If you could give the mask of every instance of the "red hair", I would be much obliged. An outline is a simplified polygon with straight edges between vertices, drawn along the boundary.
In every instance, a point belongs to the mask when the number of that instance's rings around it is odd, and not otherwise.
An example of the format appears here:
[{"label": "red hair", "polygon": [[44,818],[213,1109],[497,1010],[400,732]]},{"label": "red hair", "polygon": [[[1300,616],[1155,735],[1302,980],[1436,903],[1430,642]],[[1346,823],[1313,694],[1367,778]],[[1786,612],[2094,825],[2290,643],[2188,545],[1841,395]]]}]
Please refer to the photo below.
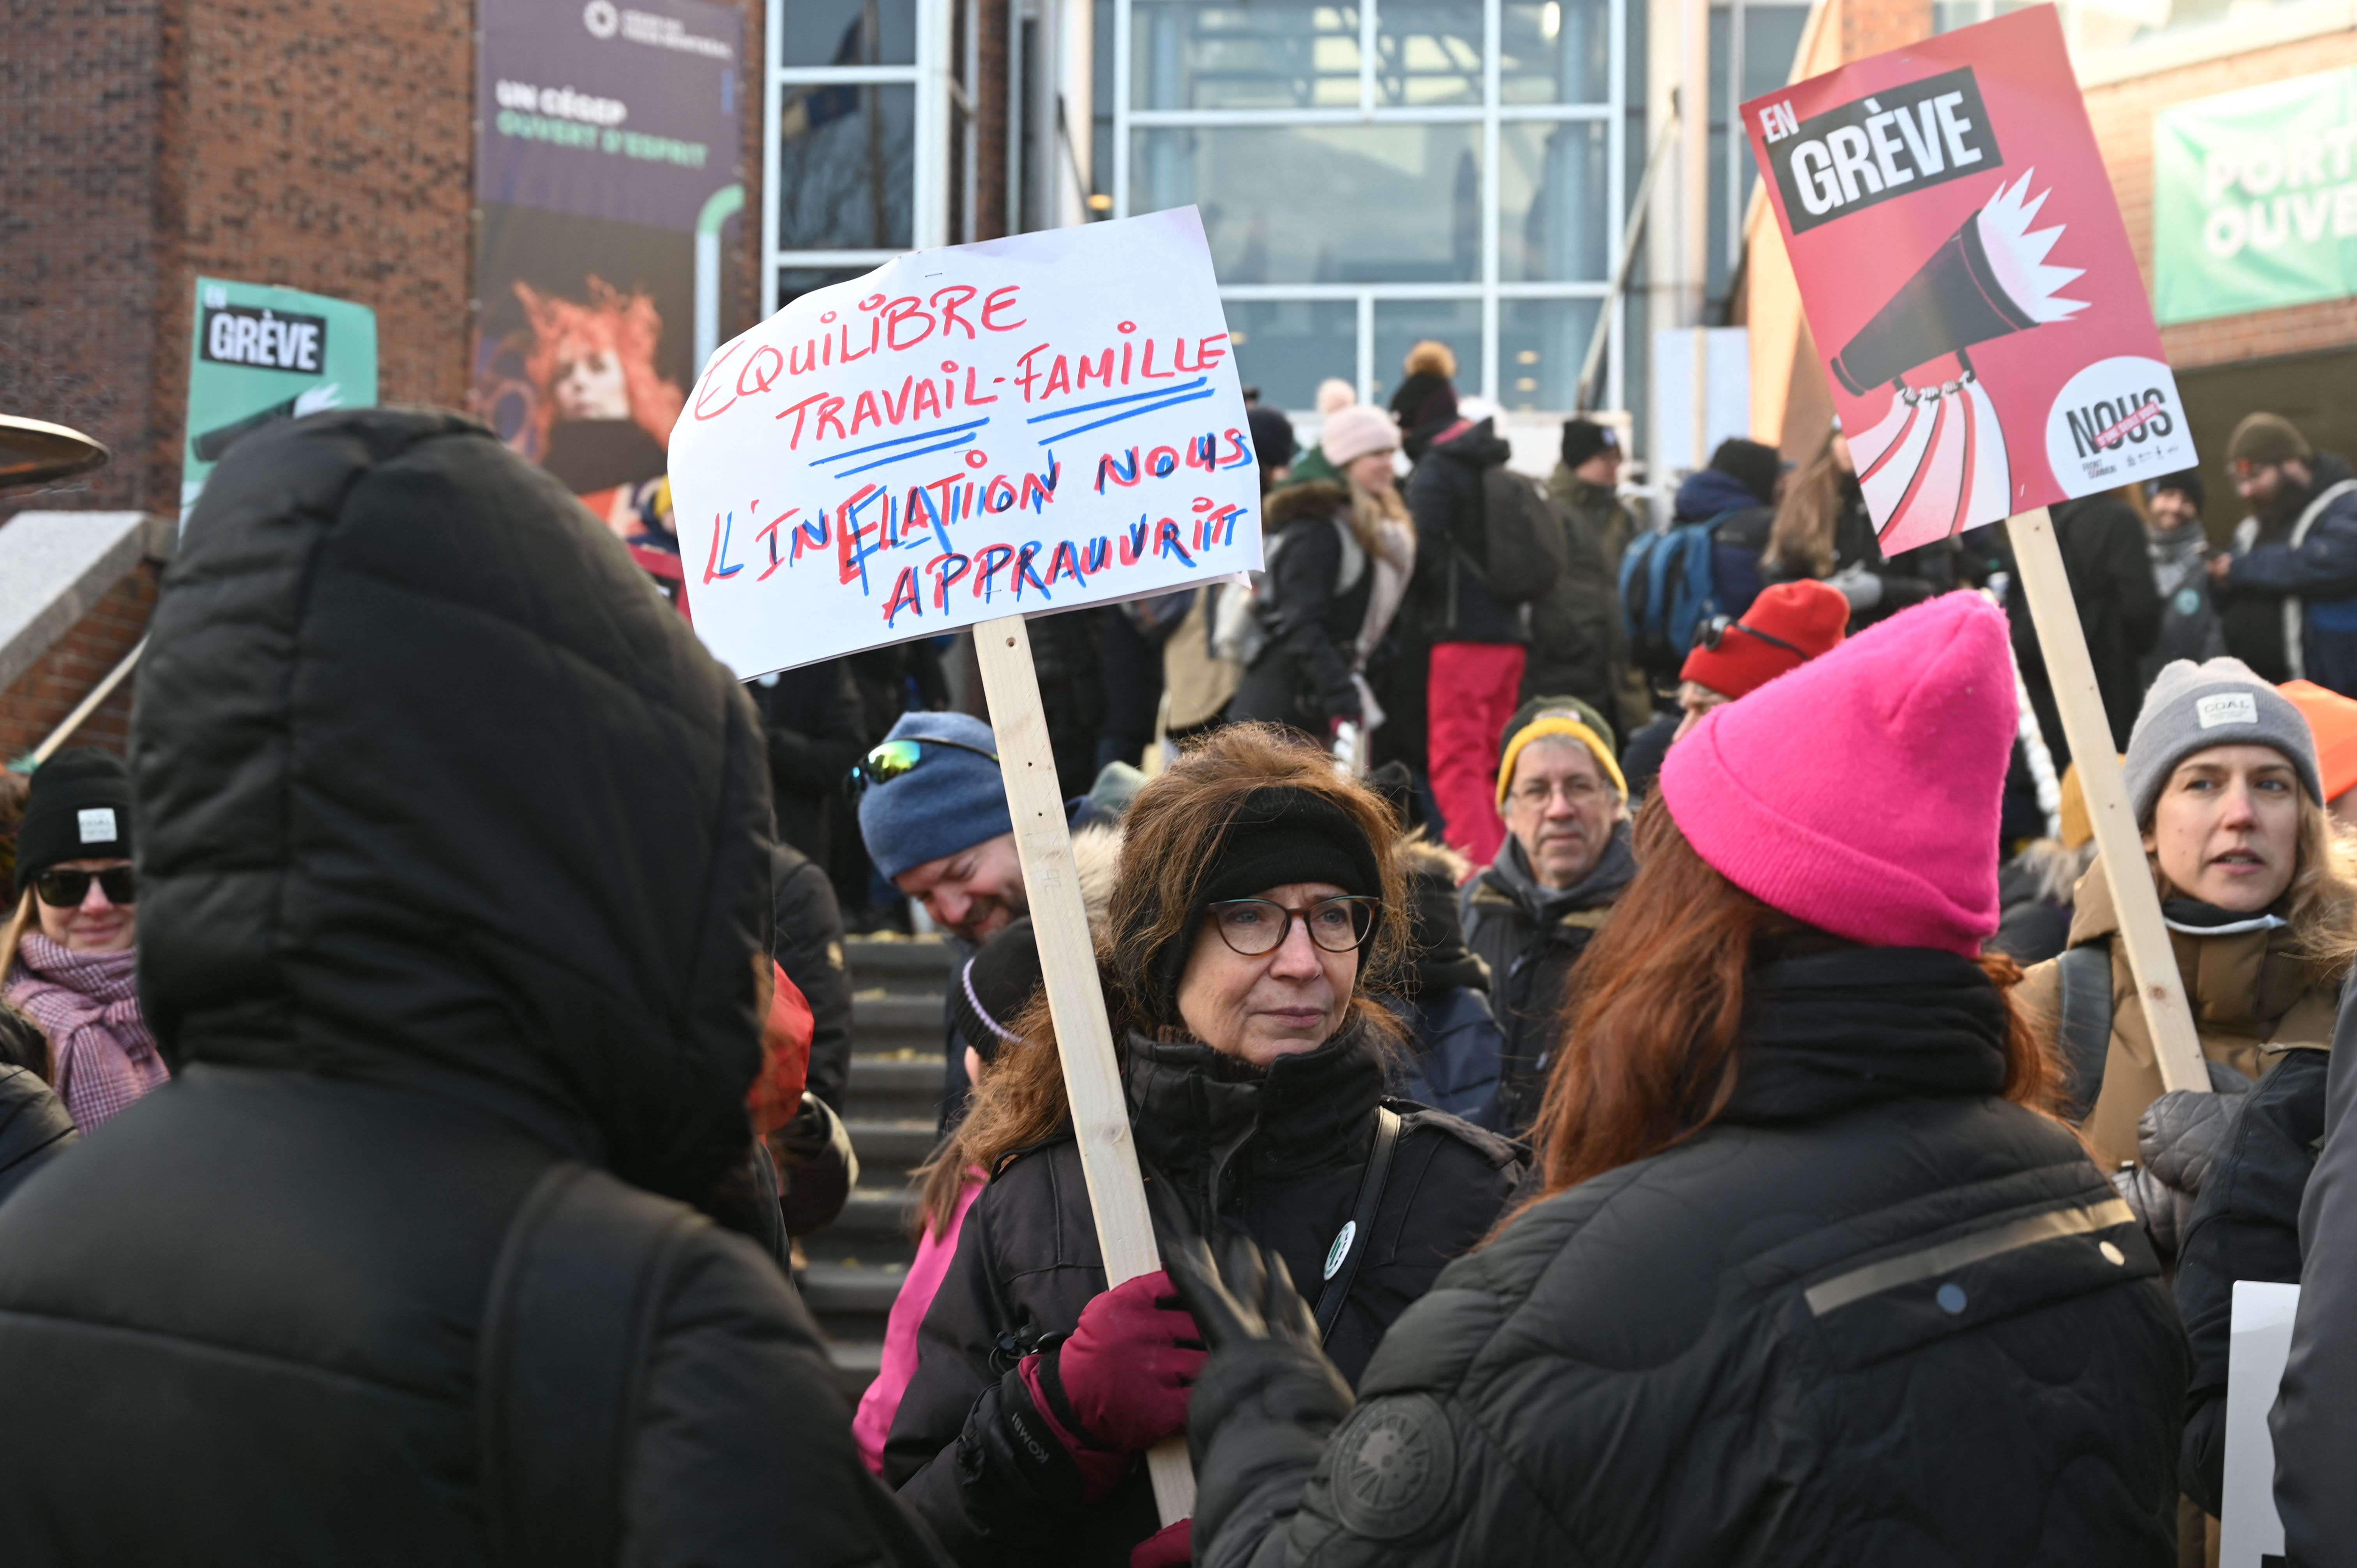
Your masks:
[{"label": "red hair", "polygon": [[[1738,1038],[1748,974],[1762,939],[1804,938],[1841,946],[1841,940],[1783,914],[1730,883],[1693,848],[1657,794],[1638,815],[1634,845],[1640,869],[1574,970],[1560,1049],[1532,1134],[1546,1197],[1689,1139],[1722,1113],[1739,1071]],[[2007,994],[2023,972],[2011,959],[1990,954],[1978,961],[2007,1000],[2004,1098],[2042,1111],[2048,1109],[2056,1076],[2043,1049]]]},{"label": "red hair", "polygon": [[653,360],[663,326],[651,296],[643,291],[624,295],[592,274],[586,281],[590,301],[586,305],[559,296],[543,295],[520,280],[511,285],[529,320],[531,341],[525,355],[526,376],[539,395],[533,424],[540,449],[544,450],[548,427],[554,415],[553,391],[559,368],[580,344],[613,354],[621,366],[632,420],[664,446],[685,400],[681,387],[659,375]]}]

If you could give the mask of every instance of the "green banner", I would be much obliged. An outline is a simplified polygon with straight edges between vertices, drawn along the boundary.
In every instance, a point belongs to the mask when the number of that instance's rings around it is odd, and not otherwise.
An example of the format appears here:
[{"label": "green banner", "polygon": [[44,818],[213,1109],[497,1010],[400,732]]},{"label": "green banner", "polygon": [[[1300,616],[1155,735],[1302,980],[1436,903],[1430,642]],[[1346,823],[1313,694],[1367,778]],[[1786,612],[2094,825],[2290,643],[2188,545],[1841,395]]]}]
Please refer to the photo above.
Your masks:
[{"label": "green banner", "polygon": [[377,398],[377,342],[374,312],[363,306],[287,288],[199,277],[196,284],[181,510],[183,521],[217,462],[238,439],[271,424],[333,408],[373,406]]},{"label": "green banner", "polygon": [[2357,145],[2357,67],[2281,81],[2173,106],[2155,117],[2154,308],[2160,323],[2176,323],[2344,296],[2357,291],[2357,167],[2352,167],[2352,145]]}]

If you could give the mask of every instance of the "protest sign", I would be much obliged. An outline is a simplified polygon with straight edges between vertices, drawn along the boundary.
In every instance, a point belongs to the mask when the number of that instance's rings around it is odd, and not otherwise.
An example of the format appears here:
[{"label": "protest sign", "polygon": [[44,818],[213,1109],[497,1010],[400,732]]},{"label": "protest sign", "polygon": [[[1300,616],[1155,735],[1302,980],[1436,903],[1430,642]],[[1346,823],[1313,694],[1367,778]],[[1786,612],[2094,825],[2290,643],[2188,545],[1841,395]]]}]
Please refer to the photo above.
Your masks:
[{"label": "protest sign", "polygon": [[2196,463],[2186,420],[2051,6],[2043,5],[1851,64],[1750,101],[1742,111],[1882,550],[1889,555],[2004,519],[2071,754],[2077,758],[2099,853],[2120,922],[2119,933],[2166,1088],[2208,1091],[2209,1079],[2047,508]]},{"label": "protest sign", "polygon": [[857,279],[807,294],[716,353],[694,388],[670,443],[671,478],[693,618],[709,648],[741,678],[1004,617],[1140,596],[1262,565],[1257,467],[1203,230],[1194,208],[910,254]]},{"label": "protest sign", "polygon": [[2357,141],[2357,68],[2347,68],[2173,105],[2156,116],[2154,126],[2154,305],[2161,322],[2181,322],[2357,295],[2357,167],[2352,167],[2352,143]]},{"label": "protest sign", "polygon": [[1752,100],[1742,112],[1884,552],[1896,553],[2018,513],[2194,466],[2189,426],[2051,6],[2042,5],[1859,61]]},{"label": "protest sign", "polygon": [[196,280],[181,505],[184,521],[217,462],[239,438],[268,424],[332,408],[373,406],[377,396],[376,317],[369,306],[287,288],[200,277]]},{"label": "protest sign", "polygon": [[2280,1563],[2285,1543],[2283,1526],[2274,1500],[2275,1461],[2269,1419],[2288,1359],[2299,1293],[2298,1285],[2237,1280],[2233,1286],[2230,1350],[2221,1508],[2220,1568],[2259,1568],[2270,1561]]}]

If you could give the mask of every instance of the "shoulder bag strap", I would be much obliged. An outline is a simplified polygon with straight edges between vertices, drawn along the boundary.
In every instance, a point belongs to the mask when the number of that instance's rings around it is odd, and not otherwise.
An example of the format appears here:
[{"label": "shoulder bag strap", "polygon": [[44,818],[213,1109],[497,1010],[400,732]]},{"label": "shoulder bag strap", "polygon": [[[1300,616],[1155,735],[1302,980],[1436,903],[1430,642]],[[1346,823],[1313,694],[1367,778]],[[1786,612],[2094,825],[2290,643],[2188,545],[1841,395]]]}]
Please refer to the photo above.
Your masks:
[{"label": "shoulder bag strap", "polygon": [[665,1278],[682,1243],[698,1224],[693,1212],[576,1162],[553,1166],[534,1186],[510,1227],[489,1290],[478,1351],[478,1436],[480,1484],[490,1560],[500,1568],[590,1568],[619,1560],[623,1471]]},{"label": "shoulder bag strap", "polygon": [[2059,990],[2058,1043],[2065,1077],[2062,1115],[2075,1125],[2092,1111],[2102,1086],[2113,1023],[2112,964],[2109,941],[2091,942],[2065,950],[2058,959]]},{"label": "shoulder bag strap", "polygon": [[1371,1243],[1374,1224],[1400,1135],[1403,1119],[1387,1106],[1376,1107],[1374,1137],[1352,1215],[1330,1248],[1325,1265],[1326,1282],[1314,1309],[1322,1344],[1330,1338],[1363,1255]]}]

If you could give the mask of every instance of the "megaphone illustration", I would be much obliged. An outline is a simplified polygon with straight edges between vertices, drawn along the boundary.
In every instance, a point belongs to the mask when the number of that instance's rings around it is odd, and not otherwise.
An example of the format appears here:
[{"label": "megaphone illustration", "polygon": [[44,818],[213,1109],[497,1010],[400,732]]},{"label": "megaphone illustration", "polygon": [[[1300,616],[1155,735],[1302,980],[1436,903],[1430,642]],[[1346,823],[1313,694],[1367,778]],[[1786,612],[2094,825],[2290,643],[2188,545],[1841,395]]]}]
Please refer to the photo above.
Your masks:
[{"label": "megaphone illustration", "polygon": [[2064,230],[2061,225],[2033,232],[2028,228],[2050,191],[2025,202],[2031,169],[2011,186],[2002,185],[1986,206],[1970,216],[1834,358],[1831,368],[1845,388],[1855,396],[1882,384],[1905,385],[1906,371],[1979,343],[2071,317],[2085,303],[2055,297],[2054,291],[2082,274],[2082,270],[2043,265],[2044,258]]},{"label": "megaphone illustration", "polygon": [[[2009,514],[2010,475],[2002,422],[1966,351],[1974,345],[2072,317],[2086,304],[2055,295],[2083,271],[2043,264],[2063,226],[2031,232],[2029,226],[2050,191],[2025,200],[2032,169],[2011,186],[2004,185],[1937,250],[1833,359],[1833,372],[1853,396],[1887,384],[1897,389],[1887,415],[1872,428],[1848,438],[1851,454],[1884,551],[1894,554]],[[1953,381],[1928,376],[1910,385],[1909,374],[1952,355],[1959,364]]]}]

